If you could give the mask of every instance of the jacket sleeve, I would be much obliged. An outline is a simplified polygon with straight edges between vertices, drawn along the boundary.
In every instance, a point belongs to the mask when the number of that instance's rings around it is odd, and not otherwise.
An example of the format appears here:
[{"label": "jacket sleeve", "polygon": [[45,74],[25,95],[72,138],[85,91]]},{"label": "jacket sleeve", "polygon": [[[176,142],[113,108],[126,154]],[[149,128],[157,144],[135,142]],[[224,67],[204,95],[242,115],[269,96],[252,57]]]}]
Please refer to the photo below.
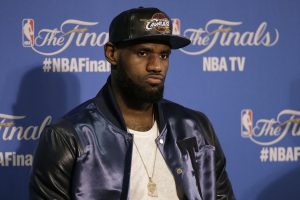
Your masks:
[{"label": "jacket sleeve", "polygon": [[235,197],[232,188],[231,183],[228,177],[226,170],[226,159],[220,144],[213,128],[208,118],[202,113],[198,112],[197,115],[199,119],[205,130],[204,131],[205,135],[204,136],[207,142],[215,147],[216,170],[216,186],[217,200],[235,200]]},{"label": "jacket sleeve", "polygon": [[66,128],[51,126],[53,127],[46,127],[43,131],[40,138],[38,146],[35,153],[29,184],[29,195],[30,199],[62,199],[66,200],[71,199],[70,195],[71,179],[72,170],[76,159],[77,153],[77,146],[75,138],[70,133]]}]

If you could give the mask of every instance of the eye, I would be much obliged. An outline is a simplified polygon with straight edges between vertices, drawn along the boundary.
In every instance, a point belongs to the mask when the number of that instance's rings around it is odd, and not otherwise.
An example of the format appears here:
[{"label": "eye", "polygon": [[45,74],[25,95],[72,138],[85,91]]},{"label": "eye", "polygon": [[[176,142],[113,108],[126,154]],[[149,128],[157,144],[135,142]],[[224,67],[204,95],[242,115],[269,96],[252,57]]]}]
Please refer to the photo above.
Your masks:
[{"label": "eye", "polygon": [[170,54],[171,53],[162,53],[160,56],[161,59],[164,60],[168,59]]},{"label": "eye", "polygon": [[143,50],[139,51],[137,53],[138,56],[143,57],[147,56],[148,54],[148,52]]}]

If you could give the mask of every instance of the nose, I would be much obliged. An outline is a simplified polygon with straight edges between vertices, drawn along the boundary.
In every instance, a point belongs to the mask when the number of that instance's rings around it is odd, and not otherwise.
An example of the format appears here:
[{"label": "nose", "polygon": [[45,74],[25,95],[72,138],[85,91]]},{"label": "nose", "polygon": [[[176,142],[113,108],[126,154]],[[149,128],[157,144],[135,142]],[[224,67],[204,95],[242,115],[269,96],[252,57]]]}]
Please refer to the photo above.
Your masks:
[{"label": "nose", "polygon": [[147,71],[157,72],[161,72],[162,70],[162,61],[159,55],[155,54],[151,54],[148,59],[147,67]]}]

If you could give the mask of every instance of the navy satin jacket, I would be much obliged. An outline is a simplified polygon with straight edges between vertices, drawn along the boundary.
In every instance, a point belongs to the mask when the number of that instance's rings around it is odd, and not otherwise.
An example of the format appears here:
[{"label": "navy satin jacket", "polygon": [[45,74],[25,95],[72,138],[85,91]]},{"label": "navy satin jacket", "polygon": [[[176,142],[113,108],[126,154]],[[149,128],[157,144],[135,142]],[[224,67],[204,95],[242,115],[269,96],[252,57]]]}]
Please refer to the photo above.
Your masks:
[{"label": "navy satin jacket", "polygon": [[[36,151],[29,185],[30,199],[57,199],[96,200],[127,200],[129,191],[131,162],[133,143],[133,136],[126,131],[126,126],[119,109],[115,101],[108,81],[95,98],[84,103],[69,113],[58,123],[45,128],[42,134]],[[201,113],[186,108],[166,100],[162,100],[155,105],[156,119],[158,118],[160,134],[156,140],[157,145],[161,153],[173,175],[176,183],[178,199],[199,200],[230,200],[235,199],[225,168],[225,158],[211,125],[207,118]]]}]

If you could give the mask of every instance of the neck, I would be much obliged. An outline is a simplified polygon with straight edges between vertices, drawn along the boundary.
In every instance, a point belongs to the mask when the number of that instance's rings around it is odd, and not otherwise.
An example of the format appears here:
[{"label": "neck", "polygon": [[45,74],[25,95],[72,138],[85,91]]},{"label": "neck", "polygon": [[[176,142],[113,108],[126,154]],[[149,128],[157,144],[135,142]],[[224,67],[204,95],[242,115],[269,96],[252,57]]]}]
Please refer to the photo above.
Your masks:
[{"label": "neck", "polygon": [[113,89],[113,93],[115,97],[117,103],[120,109],[127,127],[133,130],[140,131],[145,131],[149,130],[153,126],[154,120],[154,108],[153,103],[144,102],[138,99],[124,96],[116,87],[112,87]]}]

